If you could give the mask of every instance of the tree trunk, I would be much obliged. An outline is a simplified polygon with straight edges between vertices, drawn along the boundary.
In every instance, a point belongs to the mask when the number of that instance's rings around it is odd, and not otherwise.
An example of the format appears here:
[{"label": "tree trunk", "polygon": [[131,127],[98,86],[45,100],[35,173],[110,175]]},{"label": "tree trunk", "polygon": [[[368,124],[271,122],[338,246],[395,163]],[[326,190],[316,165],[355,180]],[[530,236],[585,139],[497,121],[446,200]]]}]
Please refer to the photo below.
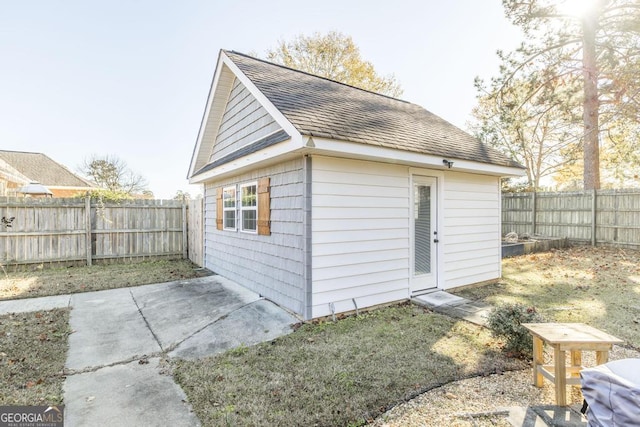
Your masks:
[{"label": "tree trunk", "polygon": [[583,147],[584,153],[584,190],[600,189],[599,132],[599,112],[598,89],[597,83],[598,79],[598,72],[596,60],[596,45],[595,41],[597,21],[597,13],[594,11],[583,18],[582,24],[583,36],[583,68],[584,90],[583,115],[584,131]]}]

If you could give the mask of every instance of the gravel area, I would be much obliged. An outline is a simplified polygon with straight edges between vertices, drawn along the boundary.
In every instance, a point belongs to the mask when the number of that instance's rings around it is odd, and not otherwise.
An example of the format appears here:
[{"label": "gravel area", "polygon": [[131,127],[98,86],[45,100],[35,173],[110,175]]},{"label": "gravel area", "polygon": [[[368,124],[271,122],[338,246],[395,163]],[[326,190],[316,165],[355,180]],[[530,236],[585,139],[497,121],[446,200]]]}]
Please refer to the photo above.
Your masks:
[{"label": "gravel area", "polygon": [[[543,388],[537,388],[532,385],[532,369],[524,370],[473,378],[454,382],[427,392],[406,403],[396,406],[374,421],[372,425],[378,427],[470,426],[511,426],[502,410],[506,407],[540,405],[552,405],[555,401],[554,391],[550,382],[545,380]],[[627,358],[640,358],[640,352],[615,345],[610,354],[610,360],[617,360]],[[581,404],[582,396],[578,389],[572,388],[569,396],[571,406]],[[583,357],[583,366],[594,366],[594,352],[584,352]],[[545,358],[550,358],[550,354],[546,354]]]}]

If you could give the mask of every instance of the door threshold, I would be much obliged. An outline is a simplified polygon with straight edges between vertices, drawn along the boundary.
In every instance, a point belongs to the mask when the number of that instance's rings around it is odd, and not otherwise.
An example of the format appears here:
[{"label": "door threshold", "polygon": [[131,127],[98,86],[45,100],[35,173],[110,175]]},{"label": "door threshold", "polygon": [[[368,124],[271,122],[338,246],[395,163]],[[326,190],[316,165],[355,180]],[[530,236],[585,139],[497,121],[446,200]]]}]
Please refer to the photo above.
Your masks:
[{"label": "door threshold", "polygon": [[413,292],[412,291],[411,298],[423,295],[425,295],[440,291],[442,289],[436,288],[431,288],[427,289],[421,290]]}]

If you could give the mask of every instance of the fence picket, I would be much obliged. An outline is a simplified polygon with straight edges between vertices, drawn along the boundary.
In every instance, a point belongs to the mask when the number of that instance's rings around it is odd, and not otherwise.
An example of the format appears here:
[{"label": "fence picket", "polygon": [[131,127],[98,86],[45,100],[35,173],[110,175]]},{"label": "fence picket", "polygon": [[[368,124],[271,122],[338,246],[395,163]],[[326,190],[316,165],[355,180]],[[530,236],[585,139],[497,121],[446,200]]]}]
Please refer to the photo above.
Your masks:
[{"label": "fence picket", "polygon": [[[120,203],[107,203],[93,202],[88,199],[31,199],[0,197],[0,216],[7,218],[15,217],[10,226],[0,225],[0,262],[4,264],[24,264],[58,262],[81,262],[91,265],[95,260],[158,257],[172,257],[181,258],[190,254],[185,234],[199,231],[186,229],[187,217],[203,215],[193,211],[201,205],[191,203],[183,208],[183,202],[173,200],[157,201],[137,200]],[[198,242],[202,238],[196,238],[194,234],[193,241]]]},{"label": "fence picket", "polygon": [[503,193],[502,198],[502,235],[513,231],[519,234],[537,234],[549,237],[561,237],[577,243],[616,246],[640,249],[640,189],[628,190],[599,190],[576,192]]}]

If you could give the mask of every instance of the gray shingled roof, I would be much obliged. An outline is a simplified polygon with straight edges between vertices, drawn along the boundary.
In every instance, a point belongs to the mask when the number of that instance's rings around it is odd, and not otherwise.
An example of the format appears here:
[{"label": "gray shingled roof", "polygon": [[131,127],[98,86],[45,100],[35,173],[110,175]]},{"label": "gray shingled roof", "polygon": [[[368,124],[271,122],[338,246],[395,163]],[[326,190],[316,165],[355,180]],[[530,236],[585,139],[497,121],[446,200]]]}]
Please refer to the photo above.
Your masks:
[{"label": "gray shingled roof", "polygon": [[34,182],[38,182],[46,186],[85,187],[94,187],[91,183],[74,174],[64,166],[56,162],[42,153],[11,151],[0,150],[0,157],[11,166],[29,179]]},{"label": "gray shingled roof", "polygon": [[254,84],[295,127],[301,134],[404,150],[419,153],[475,161],[497,165],[523,168],[519,164],[501,153],[483,144],[478,140],[455,126],[415,104],[381,95],[254,58],[237,52],[225,51],[225,53]]}]

